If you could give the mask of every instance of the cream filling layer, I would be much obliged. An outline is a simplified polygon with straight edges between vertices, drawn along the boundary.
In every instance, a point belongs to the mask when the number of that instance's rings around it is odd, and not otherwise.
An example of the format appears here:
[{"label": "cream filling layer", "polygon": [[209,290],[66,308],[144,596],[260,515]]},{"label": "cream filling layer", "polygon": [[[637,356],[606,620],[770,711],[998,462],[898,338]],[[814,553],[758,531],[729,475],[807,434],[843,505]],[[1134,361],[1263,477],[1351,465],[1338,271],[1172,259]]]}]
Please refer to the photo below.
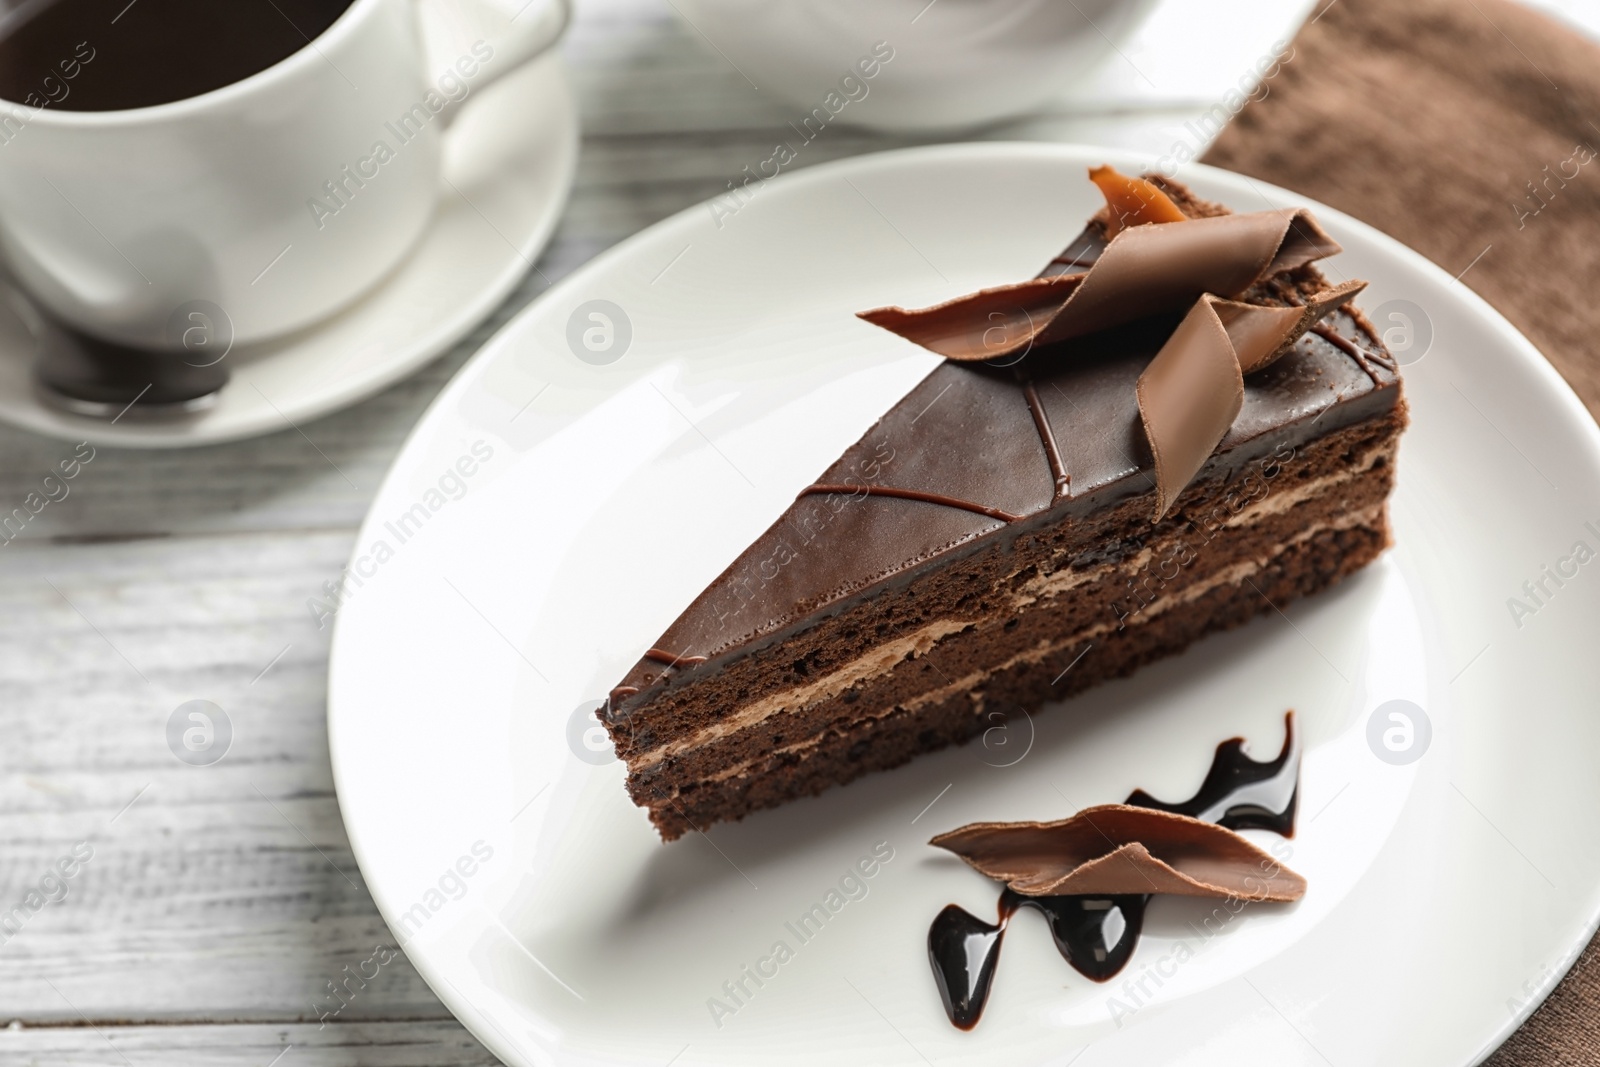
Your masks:
[{"label": "cream filling layer", "polygon": [[[1271,493],[1233,515],[1221,525],[1226,529],[1252,524],[1264,518],[1277,516],[1322,495],[1337,485],[1353,481],[1367,474],[1382,457],[1392,458],[1399,441],[1391,438],[1371,448],[1348,467],[1283,492]],[[1083,570],[1065,568],[1046,574],[1037,576],[1016,589],[1012,602],[1015,607],[1025,607],[1039,600],[1051,598],[1097,580],[1104,572],[1100,567]],[[1154,557],[1154,549],[1148,547],[1115,565],[1135,573],[1147,566]]]},{"label": "cream filling layer", "polygon": [[[878,646],[835,671],[803,685],[759,698],[716,722],[634,757],[629,762],[630,772],[645,771],[669,757],[704,746],[747,729],[775,715],[801,711],[809,705],[841,695],[861,681],[887,673],[900,663],[926,654],[943,638],[970,628],[977,620],[943,619]],[[1154,557],[1155,549],[1148,547],[1125,559],[1080,571],[1059,572],[1037,578],[1020,588],[1019,595],[1035,586],[1038,592],[1012,602],[1018,608],[1119,571],[1136,576]],[[1149,617],[1203,595],[1221,584],[1235,584],[1273,558],[1260,561],[1242,561],[1144,605],[1138,614]],[[1325,530],[1341,529],[1370,522],[1383,507],[1382,500],[1377,505],[1332,522],[1311,526],[1277,548],[1273,556]],[[1336,473],[1296,489],[1301,500],[1349,479]],[[1054,647],[1070,647],[1119,626],[1117,622],[1094,625]],[[908,709],[925,705],[930,697],[925,694],[897,706]],[[1021,661],[1014,658],[995,670],[1002,670]],[[928,693],[947,694],[949,685]],[[964,678],[950,685],[960,687],[968,682]],[[1076,580],[1056,582],[1064,574]],[[1242,568],[1239,577],[1227,577]]]},{"label": "cream filling layer", "polygon": [[1381,459],[1392,462],[1398,447],[1398,437],[1386,439],[1359,456],[1356,461],[1332,475],[1313,480],[1295,488],[1267,495],[1230,518],[1223,524],[1226,529],[1252,524],[1264,518],[1278,516],[1324,493],[1333,486],[1354,481],[1367,475]]},{"label": "cream filling layer", "polygon": [[[964,692],[973,697],[975,712],[981,712],[983,705],[977,689],[986,679],[1018,666],[1036,663],[1078,647],[1118,628],[1116,624],[1108,622],[1086,627],[1065,638],[1043,642],[1014,655],[993,668],[975,672],[902,702],[878,715],[864,716],[856,722],[885,719],[912,712]],[[1278,555],[1322,532],[1346,529],[1375,522],[1386,505],[1384,501],[1358,512],[1302,532],[1262,560],[1240,561],[1195,584],[1151,602],[1140,614],[1152,618],[1181,605],[1189,603],[1224,585],[1236,585],[1268,566]],[[754,765],[780,755],[801,752],[818,747],[823,735],[813,735],[730,766],[700,781],[719,782],[744,775]]]},{"label": "cream filling layer", "polygon": [[635,758],[629,765],[634,770],[647,768],[667,757],[702,746],[747,728],[784,711],[799,710],[814,703],[839,696],[861,681],[886,673],[901,662],[928,653],[943,637],[972,627],[973,620],[943,619],[928,624],[911,633],[879,645],[837,670],[804,685],[757,699],[717,722]]}]

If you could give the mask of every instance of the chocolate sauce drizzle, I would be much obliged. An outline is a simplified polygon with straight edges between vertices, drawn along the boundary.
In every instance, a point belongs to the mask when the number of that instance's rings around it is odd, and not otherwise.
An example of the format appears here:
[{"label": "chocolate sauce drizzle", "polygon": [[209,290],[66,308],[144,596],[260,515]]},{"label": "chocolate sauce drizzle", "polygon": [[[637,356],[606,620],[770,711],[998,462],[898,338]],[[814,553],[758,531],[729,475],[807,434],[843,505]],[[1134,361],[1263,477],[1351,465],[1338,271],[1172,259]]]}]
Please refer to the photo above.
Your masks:
[{"label": "chocolate sauce drizzle", "polygon": [[841,494],[891,497],[926,502],[969,511],[1009,523],[1019,521],[1024,517],[1000,509],[950,496],[918,490],[866,484],[854,485],[814,484],[801,491],[800,496],[815,494]]},{"label": "chocolate sauce drizzle", "polygon": [[1243,753],[1244,739],[1235,737],[1219,744],[1212,764],[1197,794],[1185,802],[1171,803],[1160,801],[1141,789],[1134,790],[1126,804],[1189,816],[1236,830],[1263,829],[1293,838],[1298,799],[1299,745],[1291,712],[1285,715],[1286,736],[1278,757],[1266,762],[1255,761]]},{"label": "chocolate sauce drizzle", "polygon": [[[1126,964],[1138,943],[1149,894],[1106,896],[1025,896],[1007,888],[1001,893],[996,923],[985,922],[955,904],[946,905],[931,925],[928,937],[929,959],[946,1013],[957,1028],[970,1031],[978,1023],[989,995],[1005,931],[1019,907],[1033,907],[1046,917],[1057,949],[1070,966],[1093,981],[1104,982],[1115,976]],[[1165,803],[1136,788],[1125,803],[1195,817],[1234,830],[1260,828],[1292,837],[1298,798],[1300,748],[1291,711],[1285,715],[1286,738],[1277,758],[1259,763],[1243,753],[1243,738],[1231,738],[1219,744],[1209,771],[1194,797],[1179,803]]]},{"label": "chocolate sauce drizzle", "polygon": [[1397,365],[1392,363],[1387,357],[1376,352],[1368,351],[1359,345],[1323,324],[1318,324],[1309,331],[1343,351],[1362,368],[1375,384],[1381,384],[1381,380],[1371,365],[1375,363],[1392,373],[1397,372]]},{"label": "chocolate sauce drizzle", "polygon": [[1028,897],[1006,888],[999,899],[997,923],[987,923],[954,904],[946,905],[929,929],[929,953],[940,994],[953,1025],[968,1031],[977,1024],[989,995],[1004,933],[1019,907],[1033,907],[1046,917],[1057,949],[1073,969],[1097,982],[1107,981],[1123,968],[1137,943],[1149,894],[1104,897],[1068,896]]},{"label": "chocolate sauce drizzle", "polygon": [[[1375,386],[1381,387],[1384,383],[1371,365],[1376,364],[1391,373],[1398,373],[1398,364],[1384,351],[1369,351],[1330,327],[1324,321],[1314,325],[1306,331],[1314,334],[1346,354],[1368,377]],[[1305,302],[1289,286],[1274,285],[1274,291],[1287,302],[1299,306],[1305,306]],[[1371,335],[1370,328],[1363,330]]]},{"label": "chocolate sauce drizzle", "polygon": [[1052,428],[1033,382],[1019,372],[1023,387],[1024,395],[1047,457],[1054,480],[1054,499],[1058,500],[1067,495],[1070,484],[1070,477],[1066,469]]},{"label": "chocolate sauce drizzle", "polygon": [[[673,653],[667,650],[651,647],[643,654],[642,659],[662,664],[668,670],[675,668],[692,666],[708,661],[706,656]],[[610,699],[614,703],[641,691],[637,686],[621,685],[610,690]]]},{"label": "chocolate sauce drizzle", "polygon": [[653,647],[644,652],[644,658],[663,664],[669,667],[688,666],[706,662],[707,657],[703,656],[683,654],[677,654],[658,648]]}]

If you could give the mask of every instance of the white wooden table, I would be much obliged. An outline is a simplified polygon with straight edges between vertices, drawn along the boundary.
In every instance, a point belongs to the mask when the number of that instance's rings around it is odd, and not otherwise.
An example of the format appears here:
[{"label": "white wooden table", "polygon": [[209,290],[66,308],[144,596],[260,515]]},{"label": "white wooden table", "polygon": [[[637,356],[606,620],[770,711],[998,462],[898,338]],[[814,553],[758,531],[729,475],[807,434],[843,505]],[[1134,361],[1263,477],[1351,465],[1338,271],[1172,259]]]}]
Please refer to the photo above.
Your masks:
[{"label": "white wooden table", "polygon": [[[0,1064],[457,1065],[496,1062],[445,1009],[403,957],[385,967],[332,1019],[330,987],[393,938],[376,911],[351,854],[334,796],[323,720],[329,630],[319,630],[306,604],[345,563],[367,505],[408,430],[442,385],[498,326],[560,276],[642,227],[722,191],[747,163],[764,158],[791,110],[749,86],[659,0],[584,0],[564,53],[579,90],[585,135],[576,187],[556,237],[522,287],[463,344],[415,377],[348,411],[253,441],[177,453],[99,449],[63,499],[50,504],[0,557]],[[1096,84],[1095,99],[982,136],[1089,141],[1163,153],[1255,56],[1302,18],[1309,2],[1230,24],[1254,26],[1261,40],[1184,67],[1180,54],[1140,45]],[[165,724],[177,705],[201,697],[224,707],[236,731],[228,757],[210,767],[185,766],[168,749]],[[74,446],[0,427],[0,514],[18,505]],[[808,148],[804,164],[910,143],[833,127]],[[9,933],[3,917],[33,892],[52,898]],[[51,878],[63,858],[72,878]],[[1256,13],[1277,4],[1239,1]]]}]

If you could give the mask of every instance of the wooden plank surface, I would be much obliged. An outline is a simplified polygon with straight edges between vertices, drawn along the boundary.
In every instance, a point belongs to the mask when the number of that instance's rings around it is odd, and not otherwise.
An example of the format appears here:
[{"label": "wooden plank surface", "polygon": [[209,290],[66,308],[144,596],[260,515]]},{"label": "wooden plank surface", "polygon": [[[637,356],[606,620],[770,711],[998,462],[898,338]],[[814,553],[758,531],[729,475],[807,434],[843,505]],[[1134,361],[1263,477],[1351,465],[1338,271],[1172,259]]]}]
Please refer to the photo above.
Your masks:
[{"label": "wooden plank surface", "polygon": [[160,1026],[81,1026],[69,1028],[23,1028],[0,1032],[0,1062],[47,1067],[166,1067],[180,1063],[204,1063],[212,1067],[291,1067],[312,1063],[328,1067],[483,1067],[500,1063],[455,1022],[446,1019],[328,1024],[232,1024]]},{"label": "wooden plank surface", "polygon": [[[404,437],[438,390],[495,329],[555,280],[636,230],[722,191],[745,165],[763,158],[790,115],[781,104],[751,88],[657,0],[591,0],[563,46],[581,99],[584,140],[571,205],[536,270],[468,340],[414,377],[351,409],[264,438],[200,450],[151,453],[98,448],[63,499],[51,503],[0,555],[0,944],[0,1063],[475,1065],[496,1062],[447,1012],[401,955],[324,1026],[330,981],[394,940],[374,909],[348,846],[333,793],[324,721],[328,638],[305,605],[344,564],[367,506]],[[1076,105],[980,136],[1163,146],[1187,110],[1116,101],[1094,109]],[[179,705],[202,698],[223,708],[234,734],[226,760],[204,767],[181,764],[168,747],[167,721]],[[0,511],[17,505],[74,446],[0,426]],[[808,147],[803,165],[915,142],[837,128]]]}]

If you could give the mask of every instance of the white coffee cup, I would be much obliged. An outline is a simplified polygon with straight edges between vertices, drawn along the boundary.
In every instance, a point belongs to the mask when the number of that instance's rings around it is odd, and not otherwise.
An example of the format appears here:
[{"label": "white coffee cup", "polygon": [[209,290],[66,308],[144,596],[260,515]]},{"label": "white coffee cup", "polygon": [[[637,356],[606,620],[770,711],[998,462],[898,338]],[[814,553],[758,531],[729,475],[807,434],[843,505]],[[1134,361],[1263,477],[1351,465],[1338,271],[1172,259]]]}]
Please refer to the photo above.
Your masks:
[{"label": "white coffee cup", "polygon": [[[114,111],[73,111],[0,101],[0,262],[51,315],[96,337],[145,348],[181,348],[186,306],[211,305],[227,316],[232,342],[248,342],[296,330],[325,318],[367,291],[400,261],[428,224],[441,192],[441,133],[458,102],[552,46],[570,19],[569,0],[502,7],[493,0],[356,0],[310,44],[266,69],[211,92],[156,106]],[[92,59],[76,76],[92,76]]]},{"label": "white coffee cup", "polygon": [[673,0],[674,9],[755,87],[782,98],[792,110],[797,128],[808,116],[889,131],[961,130],[1035,111],[1097,66],[1116,57],[1116,46],[1155,5],[1152,0],[723,0]]}]

